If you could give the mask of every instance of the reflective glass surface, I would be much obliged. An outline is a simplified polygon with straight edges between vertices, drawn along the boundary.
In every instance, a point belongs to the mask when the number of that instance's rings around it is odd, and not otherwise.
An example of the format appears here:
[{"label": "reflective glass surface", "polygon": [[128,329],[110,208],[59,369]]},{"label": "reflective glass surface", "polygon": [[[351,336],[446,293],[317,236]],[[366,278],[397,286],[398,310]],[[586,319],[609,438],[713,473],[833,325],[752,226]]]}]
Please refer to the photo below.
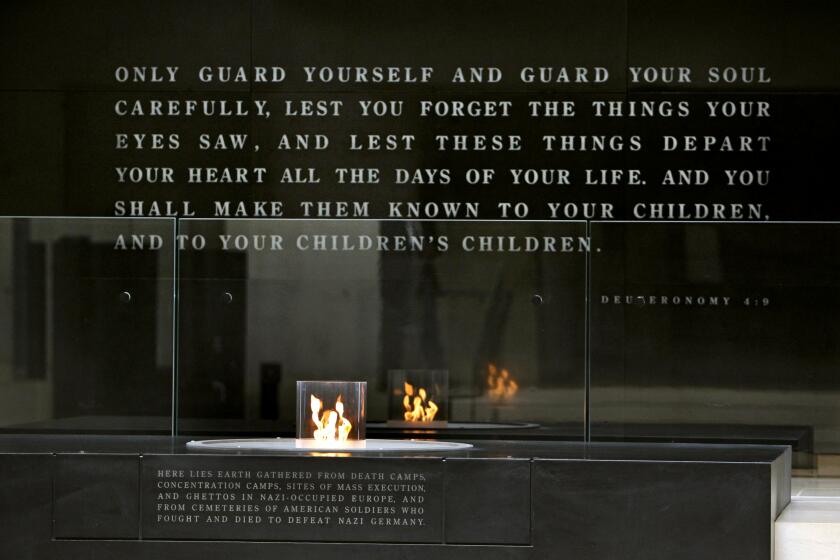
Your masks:
[{"label": "reflective glass surface", "polygon": [[592,223],[593,252],[591,270],[591,426],[593,439],[639,439],[693,441],[771,442],[794,445],[797,467],[815,466],[813,452],[823,455],[840,453],[840,330],[837,319],[840,308],[840,227],[836,224]]},{"label": "reflective glass surface", "polygon": [[174,220],[164,219],[0,218],[0,430],[19,432],[112,432],[167,433],[171,430],[173,358]]},{"label": "reflective glass surface", "polygon": [[[133,220],[66,218],[4,218],[0,220],[0,400],[0,430],[13,432],[142,433],[295,435],[295,383],[300,380],[366,381],[368,437],[417,435],[538,439],[775,443],[794,446],[796,469],[836,473],[840,444],[840,331],[835,318],[840,310],[840,225],[831,223],[721,223],[394,221],[360,220]],[[389,374],[397,371],[448,371],[447,399],[440,399],[446,424],[415,427],[389,424]]]},{"label": "reflective glass surface", "polygon": [[[181,429],[185,433],[218,429],[291,433],[294,428],[294,382],[305,378],[368,381],[368,421],[386,422],[388,414],[388,370],[448,369],[450,422],[534,422],[561,427],[564,437],[583,438],[584,428],[585,251],[579,250],[586,234],[585,223],[334,220],[181,220],[181,234],[190,241],[181,253],[179,358]],[[507,371],[509,390],[496,395],[491,371]],[[202,250],[192,247],[197,238],[207,242]],[[551,242],[556,251],[542,250]]]}]

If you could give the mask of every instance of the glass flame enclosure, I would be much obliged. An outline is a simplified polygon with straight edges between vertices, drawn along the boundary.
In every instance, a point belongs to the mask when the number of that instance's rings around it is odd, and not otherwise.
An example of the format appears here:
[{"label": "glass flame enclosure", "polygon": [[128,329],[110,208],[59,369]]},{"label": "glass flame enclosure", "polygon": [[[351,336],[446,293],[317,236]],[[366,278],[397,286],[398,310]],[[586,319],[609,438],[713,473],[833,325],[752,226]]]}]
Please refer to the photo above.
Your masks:
[{"label": "glass flame enclosure", "polygon": [[366,391],[366,382],[322,381],[297,381],[297,413],[296,432],[298,441],[310,440],[316,444],[328,445],[361,442],[365,440],[366,417],[365,413]]}]

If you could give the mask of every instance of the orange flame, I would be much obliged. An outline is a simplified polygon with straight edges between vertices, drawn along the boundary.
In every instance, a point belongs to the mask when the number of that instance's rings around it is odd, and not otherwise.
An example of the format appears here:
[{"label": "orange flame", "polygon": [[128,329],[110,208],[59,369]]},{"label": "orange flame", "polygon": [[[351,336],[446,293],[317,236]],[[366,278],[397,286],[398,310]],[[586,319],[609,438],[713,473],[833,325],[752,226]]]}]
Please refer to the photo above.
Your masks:
[{"label": "orange flame", "polygon": [[519,388],[518,384],[512,377],[507,369],[499,370],[495,364],[489,363],[488,368],[487,383],[489,397],[496,399],[508,399],[512,397],[517,393]]},{"label": "orange flame", "polygon": [[430,399],[427,400],[427,391],[423,388],[419,388],[415,396],[415,388],[407,382],[404,382],[404,390],[403,405],[405,409],[404,418],[406,422],[432,422],[439,409],[438,405]]},{"label": "orange flame", "polygon": [[313,433],[314,439],[320,441],[346,441],[352,429],[352,424],[348,419],[344,417],[344,406],[341,395],[338,397],[335,404],[335,410],[324,410],[322,414],[323,402],[314,395],[310,395],[310,407],[312,414],[312,420],[316,427]]}]

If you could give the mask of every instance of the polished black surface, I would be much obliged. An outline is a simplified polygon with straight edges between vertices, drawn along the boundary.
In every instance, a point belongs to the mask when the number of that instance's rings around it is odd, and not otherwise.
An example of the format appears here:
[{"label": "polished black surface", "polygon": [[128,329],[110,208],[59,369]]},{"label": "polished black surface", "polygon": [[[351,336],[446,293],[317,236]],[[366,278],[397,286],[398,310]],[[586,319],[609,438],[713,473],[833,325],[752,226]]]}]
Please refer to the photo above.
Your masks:
[{"label": "polished black surface", "polygon": [[45,548],[49,545],[52,533],[53,490],[52,492],[53,465],[50,453],[29,454],[0,454],[0,473],[4,482],[0,487],[0,541],[3,545],[4,554],[14,557],[29,557],[33,559],[48,558]]},{"label": "polished black surface", "polygon": [[[837,44],[828,39],[840,31],[840,21],[836,16],[836,5],[831,2],[815,2],[806,8],[793,10],[782,0],[773,0],[761,3],[760,7],[750,2],[731,3],[724,0],[705,0],[701,2],[677,4],[666,0],[629,0],[628,8],[629,63],[635,66],[687,66],[703,69],[711,67],[742,66],[755,62],[774,70],[773,83],[742,86],[722,84],[671,84],[668,89],[680,91],[693,90],[741,91],[746,90],[777,91],[830,91],[840,89],[840,73],[830,62],[837,54]],[[633,83],[631,90],[656,90],[653,86]]]},{"label": "polished black surface", "polygon": [[79,453],[58,455],[55,462],[54,506],[53,513],[54,518],[53,531],[54,538],[100,538],[104,535],[113,538],[133,539],[139,537],[139,501],[137,495],[138,464],[134,457],[118,454],[104,454]]},{"label": "polished black surface", "polygon": [[662,560],[680,558],[700,560],[710,558],[772,558],[772,542],[767,522],[776,518],[767,491],[769,471],[731,463],[696,463],[689,473],[678,463],[645,461],[624,463],[619,470],[611,462],[539,461],[535,464],[535,485],[546,493],[535,503],[534,516],[535,547],[551,547],[562,550],[572,558],[642,558]]},{"label": "polished black surface", "polygon": [[531,464],[526,458],[499,458],[495,460],[478,461],[449,458],[445,462],[447,475],[445,491],[446,495],[445,527],[446,542],[450,544],[477,544],[524,545],[531,544]]},{"label": "polished black surface", "polygon": [[[465,452],[428,454],[294,453],[196,453],[186,450],[186,438],[115,436],[0,436],[0,476],[11,482],[0,494],[2,501],[0,535],[10,551],[37,560],[112,555],[130,559],[161,555],[171,558],[223,558],[236,553],[264,559],[272,555],[328,557],[339,550],[349,558],[402,556],[413,559],[432,553],[441,558],[515,558],[541,560],[567,554],[575,558],[619,558],[626,554],[665,559],[677,553],[683,558],[770,559],[772,523],[790,499],[790,451],[782,446],[745,446],[484,441]],[[265,506],[274,502],[267,496],[189,497],[188,493],[226,491],[161,488],[157,481],[205,481],[268,480],[262,473],[274,473],[288,480],[325,481],[358,473],[375,477],[377,472],[421,483],[425,509],[419,516],[428,524],[425,528],[389,528],[374,524],[325,530],[311,523],[295,530],[290,525],[270,530],[264,522],[240,520],[219,513],[213,521],[172,522],[164,505],[203,503]],[[340,494],[346,490],[312,487],[306,492]],[[352,489],[348,495],[366,496],[375,490]],[[326,541],[342,540],[339,547]]]},{"label": "polished black surface", "polygon": [[[354,453],[351,449],[343,452],[349,455],[390,457],[399,456],[415,456],[482,458],[610,459],[623,460],[691,461],[725,461],[770,463],[785,453],[785,446],[752,445],[656,444],[634,443],[583,443],[548,441],[483,441],[473,440],[473,449],[442,453]],[[2,434],[0,438],[0,454],[41,454],[45,453],[84,454],[90,453],[191,455],[249,455],[260,454],[253,452],[208,452],[200,453],[187,449],[186,443],[194,438],[152,436],[12,435]],[[301,452],[270,452],[269,454],[281,456],[300,456]]]}]

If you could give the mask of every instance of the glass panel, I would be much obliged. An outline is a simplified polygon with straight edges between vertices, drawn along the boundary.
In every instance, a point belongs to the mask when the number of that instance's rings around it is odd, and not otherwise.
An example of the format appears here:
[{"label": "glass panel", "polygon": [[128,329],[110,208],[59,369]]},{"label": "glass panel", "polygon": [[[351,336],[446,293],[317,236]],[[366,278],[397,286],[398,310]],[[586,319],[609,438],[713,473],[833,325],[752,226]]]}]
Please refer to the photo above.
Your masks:
[{"label": "glass panel", "polygon": [[89,218],[0,218],[0,430],[14,432],[105,432],[170,433],[171,425],[173,311],[174,221],[166,219],[125,220]]},{"label": "glass panel", "polygon": [[[448,428],[517,430],[508,437],[524,437],[533,432],[541,437],[583,438],[584,405],[586,223],[576,222],[381,221],[371,220],[182,220],[179,365],[181,432],[219,434],[243,432],[294,435],[296,380],[368,381],[368,438],[402,429],[387,425],[389,411],[388,376],[389,370],[448,370],[449,376]],[[487,384],[493,370],[499,376],[504,369],[508,378]],[[542,424],[536,432],[523,429],[523,421]],[[508,388],[497,395],[489,390],[501,384]]]},{"label": "glass panel", "polygon": [[592,227],[591,310],[591,415],[593,440],[628,439],[770,443],[793,444],[797,469],[837,469],[840,446],[840,368],[840,224],[798,223],[730,224],[692,223],[593,223]]}]

